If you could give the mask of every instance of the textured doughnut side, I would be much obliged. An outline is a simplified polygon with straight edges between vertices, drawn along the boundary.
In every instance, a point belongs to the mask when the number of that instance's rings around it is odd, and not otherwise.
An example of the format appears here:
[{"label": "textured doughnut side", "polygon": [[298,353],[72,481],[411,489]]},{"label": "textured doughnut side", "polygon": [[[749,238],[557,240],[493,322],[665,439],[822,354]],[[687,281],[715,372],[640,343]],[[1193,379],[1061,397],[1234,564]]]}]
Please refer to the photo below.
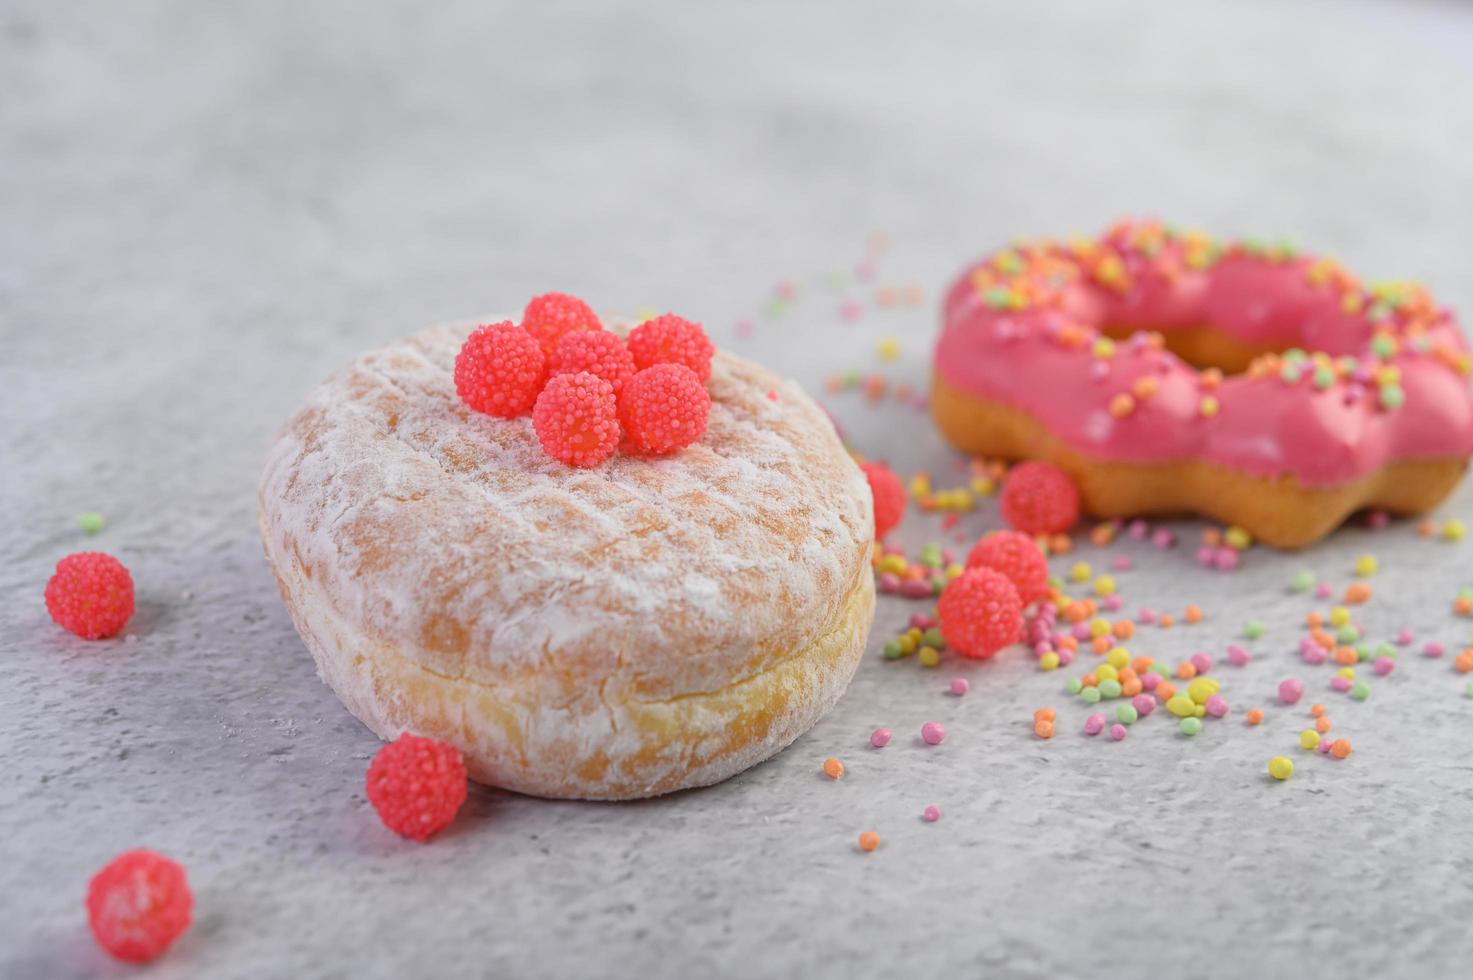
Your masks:
[{"label": "textured doughnut side", "polygon": [[269,457],[259,494],[262,539],[284,597],[323,677],[357,716],[385,738],[409,728],[459,744],[476,779],[540,795],[609,799],[643,796],[719,780],[775,752],[811,725],[844,689],[862,651],[874,605],[868,563],[873,534],[867,486],[821,411],[798,388],[745,361],[720,353],[713,362],[711,419],[705,440],[667,459],[650,461],[621,455],[595,470],[570,470],[543,454],[528,419],[497,420],[467,412],[456,397],[448,374],[468,326],[433,329],[364,356],[316,390],[285,429]]}]

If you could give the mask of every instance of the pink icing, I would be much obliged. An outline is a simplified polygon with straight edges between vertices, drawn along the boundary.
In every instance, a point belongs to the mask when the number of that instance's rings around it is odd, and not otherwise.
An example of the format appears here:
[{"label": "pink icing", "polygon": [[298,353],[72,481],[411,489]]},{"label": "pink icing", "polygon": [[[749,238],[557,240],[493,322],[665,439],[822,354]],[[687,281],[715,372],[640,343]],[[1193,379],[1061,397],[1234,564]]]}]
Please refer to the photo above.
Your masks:
[{"label": "pink icing", "polygon": [[[1455,319],[1418,287],[1398,284],[1366,289],[1329,261],[1244,246],[1219,247],[1204,237],[1171,233],[1154,223],[1121,223],[1097,242],[1043,243],[1006,250],[970,267],[948,292],[934,369],[950,386],[1023,410],[1076,450],[1101,459],[1136,462],[1202,459],[1260,476],[1293,474],[1305,485],[1327,486],[1350,481],[1395,460],[1473,456],[1473,405],[1468,347]],[[1161,334],[1206,324],[1250,346],[1301,350],[1261,358],[1246,372],[1216,381],[1161,347],[1161,337],[1139,331],[1127,340],[1101,342],[1101,327],[1120,325]]]}]

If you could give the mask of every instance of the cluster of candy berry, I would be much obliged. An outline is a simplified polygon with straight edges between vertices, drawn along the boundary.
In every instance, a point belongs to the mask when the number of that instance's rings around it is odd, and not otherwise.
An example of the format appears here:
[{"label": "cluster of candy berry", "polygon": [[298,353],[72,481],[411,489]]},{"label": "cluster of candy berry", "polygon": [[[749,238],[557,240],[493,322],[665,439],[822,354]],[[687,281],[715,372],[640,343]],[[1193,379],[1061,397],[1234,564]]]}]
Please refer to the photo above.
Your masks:
[{"label": "cluster of candy berry", "polygon": [[480,326],[469,337],[455,360],[454,381],[460,397],[473,410],[509,419],[530,413],[539,442],[548,455],[570,466],[591,467],[601,464],[620,448],[639,455],[666,455],[699,441],[706,429],[711,401],[707,388],[714,348],[699,325],[670,313],[647,321],[631,330],[626,340],[605,329],[587,303],[566,294],[549,293],[530,300],[519,325],[508,321]]}]

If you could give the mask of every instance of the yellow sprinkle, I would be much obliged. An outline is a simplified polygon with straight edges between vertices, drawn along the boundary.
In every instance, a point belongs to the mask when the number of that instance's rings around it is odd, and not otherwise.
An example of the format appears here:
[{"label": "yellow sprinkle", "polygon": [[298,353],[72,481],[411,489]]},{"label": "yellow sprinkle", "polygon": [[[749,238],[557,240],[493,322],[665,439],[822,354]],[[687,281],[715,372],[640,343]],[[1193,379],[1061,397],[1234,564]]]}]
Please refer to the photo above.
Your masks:
[{"label": "yellow sprinkle", "polygon": [[1378,569],[1378,560],[1372,555],[1366,554],[1361,556],[1356,560],[1355,567],[1355,574],[1362,577],[1367,577],[1375,574]]},{"label": "yellow sprinkle", "polygon": [[1223,540],[1229,547],[1239,551],[1244,550],[1251,546],[1253,540],[1251,535],[1246,529],[1239,526],[1231,526],[1224,533]]},{"label": "yellow sprinkle", "polygon": [[924,667],[933,668],[939,665],[940,661],[940,654],[938,650],[929,646],[925,646],[920,649],[918,656],[919,663]]},{"label": "yellow sprinkle", "polygon": [[890,337],[885,337],[878,342],[877,351],[880,357],[885,360],[895,360],[900,356],[902,349],[900,342],[896,338]]},{"label": "yellow sprinkle", "polygon": [[1088,581],[1092,574],[1091,566],[1086,562],[1081,561],[1076,563],[1071,567],[1070,574],[1071,580],[1077,583],[1082,583]]},{"label": "yellow sprinkle", "polygon": [[1219,401],[1215,396],[1207,395],[1202,398],[1199,403],[1199,411],[1200,415],[1206,418],[1211,418],[1216,416],[1220,409],[1220,405]]},{"label": "yellow sprinkle", "polygon": [[1097,595],[1101,597],[1107,597],[1115,593],[1116,589],[1116,583],[1112,576],[1106,575],[1101,575],[1094,581],[1094,590]]},{"label": "yellow sprinkle", "polygon": [[1331,609],[1329,616],[1329,622],[1336,627],[1347,625],[1350,621],[1351,617],[1350,611],[1345,606],[1337,606]]},{"label": "yellow sprinkle", "polygon": [[1444,539],[1450,541],[1460,541],[1465,537],[1466,531],[1465,525],[1461,520],[1455,519],[1451,519],[1444,524],[1442,528],[1441,534]]}]

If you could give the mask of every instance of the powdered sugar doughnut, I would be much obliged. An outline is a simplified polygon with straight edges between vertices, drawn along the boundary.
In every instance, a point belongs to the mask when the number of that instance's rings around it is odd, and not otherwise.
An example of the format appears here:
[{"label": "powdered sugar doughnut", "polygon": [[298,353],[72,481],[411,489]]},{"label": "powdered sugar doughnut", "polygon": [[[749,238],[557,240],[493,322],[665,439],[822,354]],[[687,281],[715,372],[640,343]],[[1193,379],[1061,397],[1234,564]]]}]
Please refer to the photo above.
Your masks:
[{"label": "powdered sugar doughnut", "polygon": [[665,459],[618,454],[596,469],[573,469],[547,457],[528,418],[501,419],[472,412],[457,398],[450,371],[469,326],[432,329],[364,355],[312,392],[270,452],[257,500],[266,554],[291,613],[325,680],[358,718],[385,739],[409,730],[455,744],[476,780],[536,795],[594,799],[636,798],[717,782],[776,753],[812,725],[845,689],[864,647],[875,604],[870,559],[874,533],[869,489],[821,410],[796,386],[741,358],[718,352],[712,364],[710,425],[701,441]]},{"label": "powdered sugar doughnut", "polygon": [[1072,473],[1088,510],[1102,517],[1193,511],[1242,526],[1269,544],[1295,548],[1315,541],[1363,506],[1416,514],[1437,505],[1456,486],[1473,452],[1473,361],[1455,319],[1415,283],[1364,286],[1331,260],[1302,256],[1293,247],[1216,243],[1202,234],[1177,232],[1154,222],[1121,222],[1100,239],[1028,243],[1001,251],[968,269],[948,292],[934,363],[933,410],[940,429],[955,445],[977,455],[1048,459]]}]

